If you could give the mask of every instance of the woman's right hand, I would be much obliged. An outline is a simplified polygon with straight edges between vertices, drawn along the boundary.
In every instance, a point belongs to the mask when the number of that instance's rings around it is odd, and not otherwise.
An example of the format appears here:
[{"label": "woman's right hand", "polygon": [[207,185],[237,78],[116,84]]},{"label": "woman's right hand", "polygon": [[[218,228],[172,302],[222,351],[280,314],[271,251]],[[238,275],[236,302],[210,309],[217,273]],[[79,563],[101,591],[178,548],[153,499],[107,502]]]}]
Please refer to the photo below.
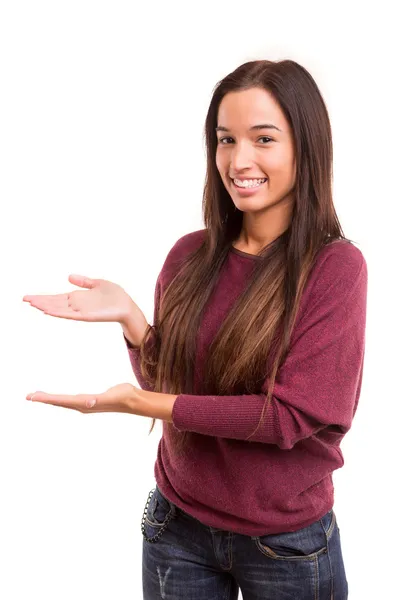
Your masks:
[{"label": "woman's right hand", "polygon": [[137,328],[138,336],[142,335],[146,322],[145,316],[129,295],[118,284],[102,279],[92,279],[88,277],[79,275],[70,275],[68,279],[70,283],[85,289],[57,295],[25,295],[22,300],[28,302],[34,307],[49,315],[61,318],[91,322],[117,322],[128,328],[136,338],[135,332]]}]

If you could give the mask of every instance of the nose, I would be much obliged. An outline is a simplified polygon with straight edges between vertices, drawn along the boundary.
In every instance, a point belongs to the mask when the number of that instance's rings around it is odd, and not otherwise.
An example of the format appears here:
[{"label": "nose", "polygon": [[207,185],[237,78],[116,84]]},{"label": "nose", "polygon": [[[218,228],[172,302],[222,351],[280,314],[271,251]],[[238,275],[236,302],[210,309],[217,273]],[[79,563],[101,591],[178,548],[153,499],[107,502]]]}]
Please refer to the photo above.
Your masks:
[{"label": "nose", "polygon": [[245,143],[236,143],[233,147],[231,152],[230,163],[232,173],[237,173],[248,168],[252,168],[253,158],[253,151],[251,147]]}]

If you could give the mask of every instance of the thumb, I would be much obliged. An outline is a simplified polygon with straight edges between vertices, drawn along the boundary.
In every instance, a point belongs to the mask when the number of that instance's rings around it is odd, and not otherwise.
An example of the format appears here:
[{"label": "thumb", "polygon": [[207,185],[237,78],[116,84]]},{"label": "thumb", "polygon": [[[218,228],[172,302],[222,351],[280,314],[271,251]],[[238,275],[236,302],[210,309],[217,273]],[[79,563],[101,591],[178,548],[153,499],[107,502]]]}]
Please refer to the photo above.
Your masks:
[{"label": "thumb", "polygon": [[70,274],[68,278],[69,282],[80,287],[91,289],[97,284],[97,280],[81,275],[75,274]]}]

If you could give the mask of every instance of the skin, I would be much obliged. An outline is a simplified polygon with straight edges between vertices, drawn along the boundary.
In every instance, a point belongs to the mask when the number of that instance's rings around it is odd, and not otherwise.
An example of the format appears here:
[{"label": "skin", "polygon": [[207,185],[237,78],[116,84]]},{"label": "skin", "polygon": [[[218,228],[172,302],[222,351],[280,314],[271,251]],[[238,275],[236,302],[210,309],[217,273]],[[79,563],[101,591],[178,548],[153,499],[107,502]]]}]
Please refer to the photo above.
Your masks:
[{"label": "skin", "polygon": [[[237,209],[243,212],[243,224],[241,233],[234,246],[242,251],[255,254],[285,231],[290,223],[293,209],[296,171],[295,150],[291,128],[280,106],[270,93],[261,88],[253,88],[226,94],[220,103],[216,127],[224,127],[228,131],[216,131],[218,142],[216,157],[216,164],[224,185]],[[230,177],[255,179],[267,177],[268,181],[259,188],[256,194],[247,197],[241,196]],[[260,124],[272,124],[280,130],[265,128],[251,131],[252,126]]]},{"label": "skin", "polygon": [[[23,301],[28,302],[34,307],[53,317],[73,320],[105,322],[120,322],[129,340],[136,340],[139,333],[146,329],[147,323],[142,312],[121,287],[114,283],[103,279],[94,279],[84,276],[74,274],[69,276],[69,281],[83,289],[64,294],[52,295],[25,295]],[[27,394],[26,400],[43,403],[79,411],[83,413],[98,412],[122,412],[164,420],[172,422],[172,410],[176,395],[144,391],[128,383],[124,383],[114,386],[101,394],[84,394],[70,395],[52,394],[41,391]]]},{"label": "skin", "polygon": [[[291,129],[282,110],[271,94],[262,89],[253,88],[248,90],[228,93],[221,102],[218,113],[218,126],[228,130],[216,132],[218,143],[216,155],[216,164],[222,180],[236,207],[243,212],[243,227],[234,247],[254,255],[281,234],[289,225],[293,208],[296,171],[294,144]],[[71,409],[84,413],[99,412],[123,412],[172,422],[172,411],[177,395],[146,391],[124,382],[100,394],[56,395],[39,391],[27,395],[25,399]],[[267,177],[268,181],[253,195],[245,197],[234,187],[231,177],[246,178],[258,178]],[[264,128],[259,130],[250,130],[253,125],[272,124],[279,129]],[[51,315],[67,318],[66,314],[52,311]],[[44,311],[47,305],[36,304],[37,308]]]},{"label": "skin", "polygon": [[159,419],[172,422],[172,411],[177,395],[151,392],[139,389],[128,383],[123,383],[112,387],[104,393],[96,394],[85,394],[69,395],[51,394],[40,391],[28,394],[27,393],[26,400],[34,402],[38,402],[75,410],[85,414],[89,413],[104,412],[121,412]]}]

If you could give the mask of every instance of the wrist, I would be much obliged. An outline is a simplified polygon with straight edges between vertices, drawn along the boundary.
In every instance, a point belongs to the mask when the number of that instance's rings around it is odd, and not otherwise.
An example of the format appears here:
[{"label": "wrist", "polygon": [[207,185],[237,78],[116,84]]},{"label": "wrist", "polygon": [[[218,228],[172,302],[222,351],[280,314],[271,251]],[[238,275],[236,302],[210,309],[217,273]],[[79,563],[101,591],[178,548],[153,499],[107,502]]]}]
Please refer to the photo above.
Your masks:
[{"label": "wrist", "polygon": [[172,413],[174,404],[178,396],[176,395],[163,393],[153,392],[134,387],[132,397],[130,400],[130,410],[133,414],[172,422]]},{"label": "wrist", "polygon": [[139,347],[140,346],[148,326],[148,324],[143,314],[143,319],[139,326],[136,318],[135,322],[128,317],[120,322],[123,332],[125,336],[133,346]]}]

